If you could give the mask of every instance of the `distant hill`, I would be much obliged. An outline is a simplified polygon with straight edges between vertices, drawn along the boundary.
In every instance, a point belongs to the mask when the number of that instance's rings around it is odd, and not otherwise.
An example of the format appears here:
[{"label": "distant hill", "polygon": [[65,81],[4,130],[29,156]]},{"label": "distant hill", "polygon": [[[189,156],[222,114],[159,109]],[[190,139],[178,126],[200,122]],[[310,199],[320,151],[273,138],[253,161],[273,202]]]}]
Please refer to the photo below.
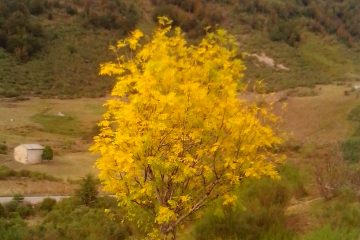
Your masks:
[{"label": "distant hill", "polygon": [[27,95],[34,95],[46,97],[79,97],[84,96],[95,97],[102,96],[109,92],[113,83],[111,79],[99,78],[98,67],[100,63],[112,58],[107,48],[109,44],[122,37],[137,26],[147,32],[151,32],[157,16],[166,15],[173,19],[175,24],[181,26],[190,38],[196,40],[203,35],[207,26],[223,26],[239,39],[241,51],[248,53],[244,59],[248,67],[246,78],[250,83],[257,79],[263,79],[269,90],[276,90],[298,86],[311,86],[318,83],[340,82],[360,79],[360,46],[360,3],[356,0],[218,0],[133,0],[0,0],[0,95],[8,97]]}]

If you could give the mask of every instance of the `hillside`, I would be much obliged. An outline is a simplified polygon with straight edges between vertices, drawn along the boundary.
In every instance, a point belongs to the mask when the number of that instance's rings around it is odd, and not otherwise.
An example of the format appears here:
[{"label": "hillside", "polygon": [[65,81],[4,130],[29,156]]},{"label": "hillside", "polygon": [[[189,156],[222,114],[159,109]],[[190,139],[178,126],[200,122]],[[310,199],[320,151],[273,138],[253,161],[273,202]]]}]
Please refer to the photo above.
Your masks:
[{"label": "hillside", "polygon": [[[358,240],[360,235],[360,48],[360,0],[0,0],[0,220],[0,240],[115,239],[148,239],[155,211],[137,208],[109,196],[92,175],[101,174],[101,165],[95,163],[99,156],[88,151],[96,135],[111,136],[100,128],[127,130],[112,134],[122,141],[111,149],[106,147],[100,151],[112,153],[143,144],[145,153],[166,150],[158,158],[149,153],[149,162],[145,162],[139,176],[129,180],[129,184],[141,184],[138,177],[144,176],[143,184],[157,181],[151,177],[150,160],[171,177],[160,173],[158,179],[173,179],[182,164],[172,169],[166,167],[175,158],[191,163],[184,170],[195,173],[191,154],[184,154],[186,137],[197,138],[199,125],[219,125],[226,130],[218,135],[216,127],[199,140],[190,142],[189,147],[204,162],[211,161],[216,176],[217,165],[215,161],[217,156],[235,171],[232,160],[219,150],[219,137],[231,135],[234,129],[241,133],[237,141],[250,143],[236,150],[244,156],[240,167],[239,184],[234,190],[230,205],[219,199],[193,213],[178,229],[178,240],[235,239],[266,240]],[[189,43],[196,43],[205,33],[219,26],[225,28],[237,38],[240,50],[239,56],[246,64],[245,81],[250,84],[250,91],[231,91],[234,107],[238,101],[254,104],[254,111],[262,110],[254,119],[266,123],[262,106],[279,117],[278,121],[269,123],[284,140],[284,144],[265,144],[254,156],[268,162],[272,158],[262,157],[265,150],[286,156],[286,160],[275,166],[280,178],[273,179],[253,173],[253,179],[241,174],[248,158],[247,150],[255,140],[246,140],[247,129],[241,125],[229,128],[224,120],[232,111],[217,111],[218,106],[229,102],[228,98],[219,99],[210,109],[215,94],[201,101],[207,113],[191,112],[192,104],[189,100],[193,96],[202,97],[201,90],[220,89],[237,85],[222,82],[226,77],[207,79],[205,67],[191,69],[191,64],[182,65],[181,56],[170,64],[156,63],[165,56],[164,51],[154,51],[155,64],[142,68],[153,70],[155,65],[163,69],[154,79],[164,79],[164,107],[152,107],[153,95],[148,94],[154,85],[143,90],[151,99],[141,100],[150,113],[134,115],[131,110],[104,114],[108,97],[114,82],[114,77],[99,76],[99,65],[115,58],[108,46],[129,35],[132,29],[139,28],[150,35],[156,25],[157,16],[167,16],[185,32]],[[24,165],[14,160],[14,148],[23,143],[38,143],[54,150],[54,158],[35,165]],[[167,79],[193,79],[193,74],[184,75],[167,70],[177,67],[199,73],[199,81],[207,80],[210,84],[201,86],[181,100],[172,101],[184,88],[169,83]],[[110,156],[104,161],[116,163],[110,171],[115,179],[122,177],[128,167],[135,168],[140,158],[138,152],[117,157]],[[163,203],[172,207],[197,199],[183,190],[178,198],[175,190],[165,190],[173,196]],[[151,192],[160,187],[192,184],[189,178],[179,178],[176,182],[149,186]],[[256,79],[265,82],[265,91],[251,90]],[[44,201],[32,205],[21,196],[37,196]],[[214,154],[202,159],[202,152],[199,143]],[[221,112],[213,123],[205,117],[209,113]],[[185,112],[185,121],[176,122],[178,109]],[[59,202],[42,196],[71,196]],[[138,80],[145,85],[152,82],[144,73]],[[147,133],[142,129],[159,127],[159,134]],[[137,214],[141,210],[140,218],[125,217],[129,210]],[[205,166],[199,173],[204,184],[207,179]],[[182,139],[180,144],[167,143],[167,138]],[[110,138],[104,139],[104,145],[112,145],[115,141]],[[124,104],[114,104],[116,100],[106,106],[115,109]],[[170,45],[157,41],[156,49]],[[128,139],[139,132],[142,136],[133,141]],[[159,146],[153,145],[158,135],[162,137]],[[257,135],[266,140],[266,132],[260,131]],[[221,67],[211,67],[216,69],[228,66],[225,61],[220,61]],[[98,124],[102,116],[111,120]],[[166,131],[167,118],[173,128]],[[147,205],[148,199],[133,203]],[[211,87],[212,82],[220,82],[219,87]],[[235,122],[243,116],[238,115],[230,120]],[[176,151],[174,158],[168,157],[171,151]],[[214,144],[207,139],[217,136]],[[137,87],[134,95],[141,95]],[[235,150],[234,145],[229,146],[230,151]],[[136,196],[142,189],[133,191]],[[226,67],[226,74],[233,72]],[[121,158],[129,161],[121,164]],[[195,192],[204,190],[194,187]],[[136,119],[129,123],[126,119]]]},{"label": "hillside", "polygon": [[109,44],[124,36],[133,28],[138,27],[149,33],[157,16],[164,15],[171,17],[176,25],[180,25],[191,39],[195,40],[203,35],[207,26],[219,25],[227,29],[239,39],[241,51],[247,53],[245,59],[248,68],[246,80],[250,82],[261,79],[267,84],[267,90],[277,90],[301,86],[311,86],[320,83],[351,81],[360,79],[360,66],[356,63],[360,61],[359,30],[360,3],[354,0],[339,1],[321,0],[310,1],[304,0],[285,1],[281,0],[244,0],[204,1],[188,0],[184,1],[170,0],[140,0],[136,1],[114,0],[91,1],[87,0],[28,0],[0,0],[0,95],[7,97],[26,96],[59,97],[99,97],[108,93],[112,85],[111,80],[98,78],[98,65],[111,57],[108,48]]}]

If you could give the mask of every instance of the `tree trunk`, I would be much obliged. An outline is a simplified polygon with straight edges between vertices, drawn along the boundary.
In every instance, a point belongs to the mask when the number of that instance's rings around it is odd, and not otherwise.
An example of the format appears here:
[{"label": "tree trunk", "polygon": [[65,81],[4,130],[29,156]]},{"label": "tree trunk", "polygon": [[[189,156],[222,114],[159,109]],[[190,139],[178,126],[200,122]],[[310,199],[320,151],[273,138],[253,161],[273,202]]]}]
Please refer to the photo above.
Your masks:
[{"label": "tree trunk", "polygon": [[162,239],[167,240],[176,240],[177,238],[177,234],[176,227],[171,224],[163,224],[159,226],[159,229],[162,235]]}]

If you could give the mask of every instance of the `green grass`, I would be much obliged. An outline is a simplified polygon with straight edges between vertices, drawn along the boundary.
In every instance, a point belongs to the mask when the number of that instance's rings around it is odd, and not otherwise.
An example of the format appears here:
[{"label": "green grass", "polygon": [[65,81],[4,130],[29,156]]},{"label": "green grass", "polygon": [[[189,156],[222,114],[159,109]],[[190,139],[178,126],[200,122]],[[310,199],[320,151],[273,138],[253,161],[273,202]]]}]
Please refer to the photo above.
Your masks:
[{"label": "green grass", "polygon": [[353,109],[351,111],[348,116],[348,120],[360,122],[360,105],[357,106]]},{"label": "green grass", "polygon": [[344,159],[352,163],[357,163],[360,159],[360,105],[356,105],[350,112],[347,117],[347,119],[353,123],[356,127],[354,131],[351,136],[346,139],[342,144],[342,150]]},{"label": "green grass", "polygon": [[358,229],[354,229],[340,228],[335,229],[331,227],[327,224],[326,226],[308,233],[302,237],[299,238],[299,240],[351,240],[358,240],[360,235],[360,233]]},{"label": "green grass", "polygon": [[241,50],[245,52],[259,54],[263,51],[268,56],[274,59],[276,63],[284,65],[290,69],[289,71],[275,69],[257,62],[252,56],[245,59],[247,70],[245,74],[245,80],[250,82],[254,80],[264,80],[269,91],[273,91],[297,87],[300,86],[311,87],[317,84],[326,84],[330,83],[357,80],[360,73],[360,67],[358,63],[360,60],[360,55],[358,47],[349,48],[335,39],[334,37],[328,35],[322,36],[317,35],[304,31],[302,33],[302,40],[298,47],[291,47],[285,43],[270,41],[267,33],[251,30],[250,35],[248,30],[238,25],[233,31],[241,35],[247,33],[248,35],[241,44]]},{"label": "green grass", "polygon": [[78,120],[73,117],[69,116],[61,116],[44,114],[40,113],[35,115],[31,117],[32,121],[41,125],[43,129],[43,131],[56,134],[66,135],[77,136],[82,135],[83,131]]}]

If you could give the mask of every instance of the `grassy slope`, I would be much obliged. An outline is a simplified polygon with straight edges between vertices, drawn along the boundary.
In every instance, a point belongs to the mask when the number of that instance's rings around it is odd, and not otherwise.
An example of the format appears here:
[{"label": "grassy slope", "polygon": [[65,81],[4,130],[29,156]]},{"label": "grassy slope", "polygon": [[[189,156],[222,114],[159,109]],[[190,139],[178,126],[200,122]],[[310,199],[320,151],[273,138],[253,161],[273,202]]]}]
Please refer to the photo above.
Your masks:
[{"label": "grassy slope", "polygon": [[[360,80],[360,67],[358,63],[360,60],[360,52],[358,46],[350,48],[339,42],[331,36],[322,36],[307,32],[302,33],[303,40],[300,45],[294,48],[284,43],[270,41],[265,32],[253,31],[242,41],[242,50],[251,53],[259,53],[263,52],[270,57],[274,59],[276,63],[285,65],[290,71],[279,70],[260,64],[249,57],[246,62],[248,68],[246,76],[248,80],[261,79],[266,82],[269,90],[277,90],[302,86],[314,86],[314,84]],[[246,31],[243,29],[239,28],[235,30],[241,34]]]},{"label": "grassy slope", "polygon": [[[62,11],[54,12],[54,20],[48,20],[45,15],[33,18],[43,24],[47,38],[44,49],[30,61],[24,64],[19,64],[12,55],[6,53],[0,48],[0,94],[10,96],[19,94],[26,95],[55,96],[77,97],[84,96],[96,97],[103,96],[111,90],[112,80],[98,77],[99,64],[111,58],[107,46],[113,41],[121,37],[117,32],[84,27],[80,15],[70,16]],[[352,48],[348,48],[333,37],[328,35],[321,36],[306,32],[302,33],[302,42],[298,47],[294,48],[282,42],[273,42],[269,40],[267,33],[254,30],[239,23],[236,17],[236,13],[231,6],[222,5],[224,14],[228,18],[223,25],[234,34],[238,36],[241,43],[241,50],[250,53],[259,53],[264,52],[278,63],[285,64],[291,71],[277,70],[260,64],[253,59],[247,58],[247,80],[262,79],[266,82],[269,90],[276,90],[301,86],[311,86],[318,83],[329,83],[329,82],[360,79],[360,67],[357,63],[360,59],[360,48],[357,44]],[[138,2],[142,11],[142,18],[138,26],[149,34],[153,28],[152,15],[153,7],[147,0],[143,0]]]},{"label": "grassy slope", "polygon": [[56,95],[77,97],[82,96],[88,96],[95,97],[102,96],[111,89],[112,83],[110,80],[102,79],[98,77],[99,64],[110,57],[108,50],[109,43],[120,36],[117,33],[103,30],[97,30],[84,28],[78,16],[70,17],[64,14],[59,14],[55,15],[54,20],[50,21],[43,16],[37,18],[45,27],[45,33],[47,36],[46,44],[43,50],[28,62],[24,64],[19,64],[12,55],[6,53],[0,49],[0,91],[16,95],[16,94],[50,96]]}]

